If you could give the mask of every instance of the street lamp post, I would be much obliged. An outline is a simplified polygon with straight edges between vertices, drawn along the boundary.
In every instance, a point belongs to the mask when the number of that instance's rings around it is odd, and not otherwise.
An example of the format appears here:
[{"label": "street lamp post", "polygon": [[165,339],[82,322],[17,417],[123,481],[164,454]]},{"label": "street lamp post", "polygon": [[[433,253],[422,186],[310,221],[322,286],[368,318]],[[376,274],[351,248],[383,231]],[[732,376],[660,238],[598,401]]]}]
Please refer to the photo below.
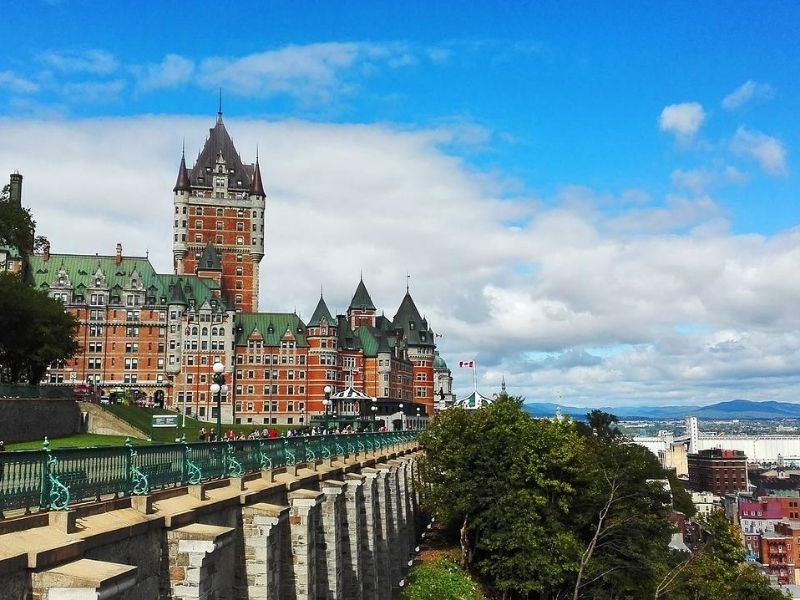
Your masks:
[{"label": "street lamp post", "polygon": [[372,404],[370,408],[370,409],[372,413],[372,429],[373,433],[375,431],[376,415],[378,409],[377,402],[377,398],[373,398],[372,400]]},{"label": "street lamp post", "polygon": [[399,410],[401,414],[401,431],[405,430],[404,408],[404,404],[402,403],[403,402],[399,403]]},{"label": "street lamp post", "polygon": [[417,429],[421,429],[420,418],[421,408],[419,407],[416,408],[417,417],[417,421],[416,425]]},{"label": "street lamp post", "polygon": [[221,408],[222,396],[227,393],[228,388],[225,382],[224,370],[224,366],[220,361],[213,364],[213,382],[210,387],[210,391],[215,397],[217,408],[217,440],[222,440],[222,429]]}]

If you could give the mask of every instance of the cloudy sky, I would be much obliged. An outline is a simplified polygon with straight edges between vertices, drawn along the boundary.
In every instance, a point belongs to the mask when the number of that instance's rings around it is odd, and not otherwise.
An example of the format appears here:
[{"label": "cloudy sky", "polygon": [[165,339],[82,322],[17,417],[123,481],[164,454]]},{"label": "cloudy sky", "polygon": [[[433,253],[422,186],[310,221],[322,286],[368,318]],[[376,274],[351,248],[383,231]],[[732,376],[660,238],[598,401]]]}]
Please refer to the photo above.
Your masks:
[{"label": "cloudy sky", "polygon": [[510,391],[532,400],[584,406],[702,404],[735,398],[800,401],[800,188],[797,177],[800,7],[796,2],[671,3],[527,2],[282,2],[152,3],[10,0],[0,21],[0,174],[18,170],[25,176],[24,199],[56,252],[112,254],[118,240],[129,255],[149,255],[158,270],[170,271],[172,192],[183,141],[191,164],[213,123],[221,87],[226,124],[245,162],[253,162],[257,147],[268,195],[267,254],[262,264],[261,309],[311,314],[322,285],[331,310],[344,310],[362,273],[375,303],[393,317],[405,291],[407,272],[413,297],[441,337],[440,348],[462,393],[471,388],[471,372],[457,368],[458,359],[478,359],[480,391],[494,393],[504,375]]}]

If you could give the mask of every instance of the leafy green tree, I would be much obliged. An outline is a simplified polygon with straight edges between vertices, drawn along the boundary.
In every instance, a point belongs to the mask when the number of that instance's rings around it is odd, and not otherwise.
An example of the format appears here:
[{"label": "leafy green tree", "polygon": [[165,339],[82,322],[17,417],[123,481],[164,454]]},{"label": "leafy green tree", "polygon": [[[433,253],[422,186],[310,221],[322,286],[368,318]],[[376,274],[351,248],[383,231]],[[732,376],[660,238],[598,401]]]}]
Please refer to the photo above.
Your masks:
[{"label": "leafy green tree", "polygon": [[73,316],[65,312],[63,304],[49,297],[45,292],[36,290],[26,285],[20,277],[7,273],[0,273],[0,381],[11,383],[27,382],[35,385],[41,380],[51,362],[71,358],[79,349],[75,339],[78,323]]},{"label": "leafy green tree", "polygon": [[595,408],[586,415],[589,427],[594,434],[604,439],[609,439],[623,435],[617,425],[619,421],[618,417],[614,415]]},{"label": "leafy green tree", "polygon": [[475,412],[453,409],[440,414],[421,438],[427,453],[421,465],[423,477],[431,484],[424,489],[423,504],[444,520],[458,524],[463,563],[473,569],[505,594],[547,594],[562,582],[575,567],[580,545],[568,526],[577,477],[582,439],[571,422],[535,421],[521,409],[521,399],[502,394],[490,406]]},{"label": "leafy green tree", "polygon": [[695,516],[696,512],[696,508],[692,501],[691,493],[687,492],[682,482],[678,477],[674,469],[667,469],[666,474],[669,481],[672,493],[673,502],[673,506],[675,510],[683,513],[686,517],[691,518]]},{"label": "leafy green tree", "polygon": [[35,223],[28,209],[17,207],[9,201],[9,186],[5,185],[0,193],[0,245],[17,247],[21,252],[32,251],[35,227]]}]

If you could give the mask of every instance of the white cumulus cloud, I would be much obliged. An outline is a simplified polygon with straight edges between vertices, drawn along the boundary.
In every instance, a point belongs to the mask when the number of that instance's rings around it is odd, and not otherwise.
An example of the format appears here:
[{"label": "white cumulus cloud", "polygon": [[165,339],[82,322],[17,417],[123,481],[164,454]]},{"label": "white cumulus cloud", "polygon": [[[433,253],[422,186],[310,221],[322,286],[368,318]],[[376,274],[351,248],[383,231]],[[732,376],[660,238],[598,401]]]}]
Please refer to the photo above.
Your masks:
[{"label": "white cumulus cloud", "polygon": [[204,60],[200,67],[200,83],[207,87],[222,87],[234,93],[250,96],[269,96],[277,94],[286,94],[307,101],[328,101],[345,90],[347,86],[343,79],[346,75],[356,72],[360,75],[371,71],[377,65],[384,64],[392,68],[416,64],[416,59],[404,44],[397,43],[381,44],[350,42],[345,43],[331,42],[305,45],[293,45],[236,58],[215,57]]},{"label": "white cumulus cloud", "polygon": [[[226,124],[244,161],[253,161],[257,143],[267,195],[266,254],[261,266],[261,310],[296,311],[308,319],[318,299],[320,283],[333,313],[344,312],[362,272],[374,302],[391,319],[404,295],[408,271],[413,298],[441,338],[441,355],[454,367],[458,359],[478,357],[480,390],[489,394],[497,390],[503,373],[511,392],[535,400],[551,400],[560,394],[565,404],[604,406],[625,403],[698,403],[735,398],[795,400],[800,380],[800,279],[795,276],[800,259],[800,227],[765,236],[731,233],[725,226],[719,206],[711,196],[655,198],[644,204],[627,202],[621,210],[603,212],[608,196],[587,188],[572,188],[540,202],[518,197],[519,189],[500,174],[475,171],[453,152],[460,135],[455,126],[413,130],[374,124],[337,125],[289,120],[276,122],[227,118]],[[112,254],[120,241],[125,255],[149,255],[157,270],[171,271],[172,195],[184,135],[190,164],[215,118],[188,117],[101,118],[88,120],[0,120],[0,174],[18,169],[24,174],[23,203],[32,208],[40,232],[50,238],[53,252]],[[471,388],[470,374],[454,369],[458,391]]]},{"label": "white cumulus cloud", "polygon": [[662,111],[660,115],[659,126],[662,131],[673,134],[680,140],[687,140],[695,135],[701,127],[706,117],[706,114],[701,104],[697,102],[685,102],[687,103],[674,104],[666,106]]},{"label": "white cumulus cloud", "polygon": [[176,54],[167,54],[160,63],[135,68],[134,72],[137,78],[137,88],[143,91],[149,91],[177,87],[188,82],[193,74],[195,66],[193,61]]},{"label": "white cumulus cloud", "polygon": [[88,50],[47,51],[38,55],[38,59],[47,66],[57,71],[65,73],[86,73],[98,75],[108,75],[116,71],[119,66],[118,60],[109,52],[97,49]]},{"label": "white cumulus cloud", "polygon": [[752,80],[748,80],[735,90],[729,94],[723,99],[722,104],[723,108],[727,110],[735,110],[756,99],[765,100],[771,99],[774,95],[774,89],[769,84],[756,82]]},{"label": "white cumulus cloud", "polygon": [[730,144],[732,150],[735,154],[752,158],[756,160],[764,171],[771,175],[787,175],[786,150],[783,144],[779,139],[757,131],[751,131],[744,127],[739,127]]},{"label": "white cumulus cloud", "polygon": [[39,85],[27,78],[20,76],[9,70],[0,71],[0,89],[5,89],[13,93],[19,93],[28,94],[37,92],[39,89]]}]

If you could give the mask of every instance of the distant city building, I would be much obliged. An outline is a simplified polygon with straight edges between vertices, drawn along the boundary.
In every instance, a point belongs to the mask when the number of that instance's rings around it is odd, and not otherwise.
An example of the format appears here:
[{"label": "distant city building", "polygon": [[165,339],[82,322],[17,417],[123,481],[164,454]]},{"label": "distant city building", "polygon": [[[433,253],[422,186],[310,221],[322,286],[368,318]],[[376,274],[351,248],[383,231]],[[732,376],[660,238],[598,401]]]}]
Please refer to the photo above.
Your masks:
[{"label": "distant city building", "polygon": [[691,492],[691,498],[698,515],[708,515],[717,510],[722,509],[723,505],[721,497],[710,492],[704,491],[699,492]]},{"label": "distant city building", "polygon": [[737,491],[744,491],[748,490],[747,469],[747,458],[743,452],[735,450],[711,449],[709,450],[702,450],[695,454],[689,454],[687,458],[689,481],[689,488],[694,491],[709,491],[720,496]]},{"label": "distant city building", "polygon": [[767,567],[770,573],[775,576],[779,584],[795,584],[800,583],[800,578],[796,568],[800,563],[800,544],[795,540],[800,539],[800,522],[779,522],[775,527],[774,531],[764,533],[761,537],[760,554],[759,559],[762,564]]},{"label": "distant city building", "polygon": [[452,387],[453,379],[452,374],[445,361],[436,350],[434,360],[434,378],[435,408],[437,412],[452,407],[455,401],[455,396],[452,391]]},{"label": "distant city building", "polygon": [[[57,299],[79,320],[80,353],[69,361],[51,365],[44,382],[56,385],[88,384],[106,389],[127,390],[205,421],[216,418],[217,404],[209,389],[213,363],[223,362],[229,391],[221,399],[223,421],[259,424],[308,424],[310,414],[323,412],[324,387],[330,386],[333,394],[350,388],[377,400],[377,412],[354,399],[350,411],[380,419],[402,412],[414,418],[433,415],[435,398],[452,397],[452,376],[436,352],[434,333],[407,290],[392,320],[379,313],[361,279],[347,310],[333,317],[322,295],[307,323],[294,313],[257,312],[260,286],[259,265],[265,253],[265,194],[258,157],[252,165],[243,163],[224,125],[221,110],[192,168],[182,155],[173,192],[173,274],[157,274],[147,256],[126,256],[120,243],[113,255],[54,254],[46,247],[42,255],[29,258],[32,284]],[[12,174],[12,196],[18,198],[22,177]]]}]

